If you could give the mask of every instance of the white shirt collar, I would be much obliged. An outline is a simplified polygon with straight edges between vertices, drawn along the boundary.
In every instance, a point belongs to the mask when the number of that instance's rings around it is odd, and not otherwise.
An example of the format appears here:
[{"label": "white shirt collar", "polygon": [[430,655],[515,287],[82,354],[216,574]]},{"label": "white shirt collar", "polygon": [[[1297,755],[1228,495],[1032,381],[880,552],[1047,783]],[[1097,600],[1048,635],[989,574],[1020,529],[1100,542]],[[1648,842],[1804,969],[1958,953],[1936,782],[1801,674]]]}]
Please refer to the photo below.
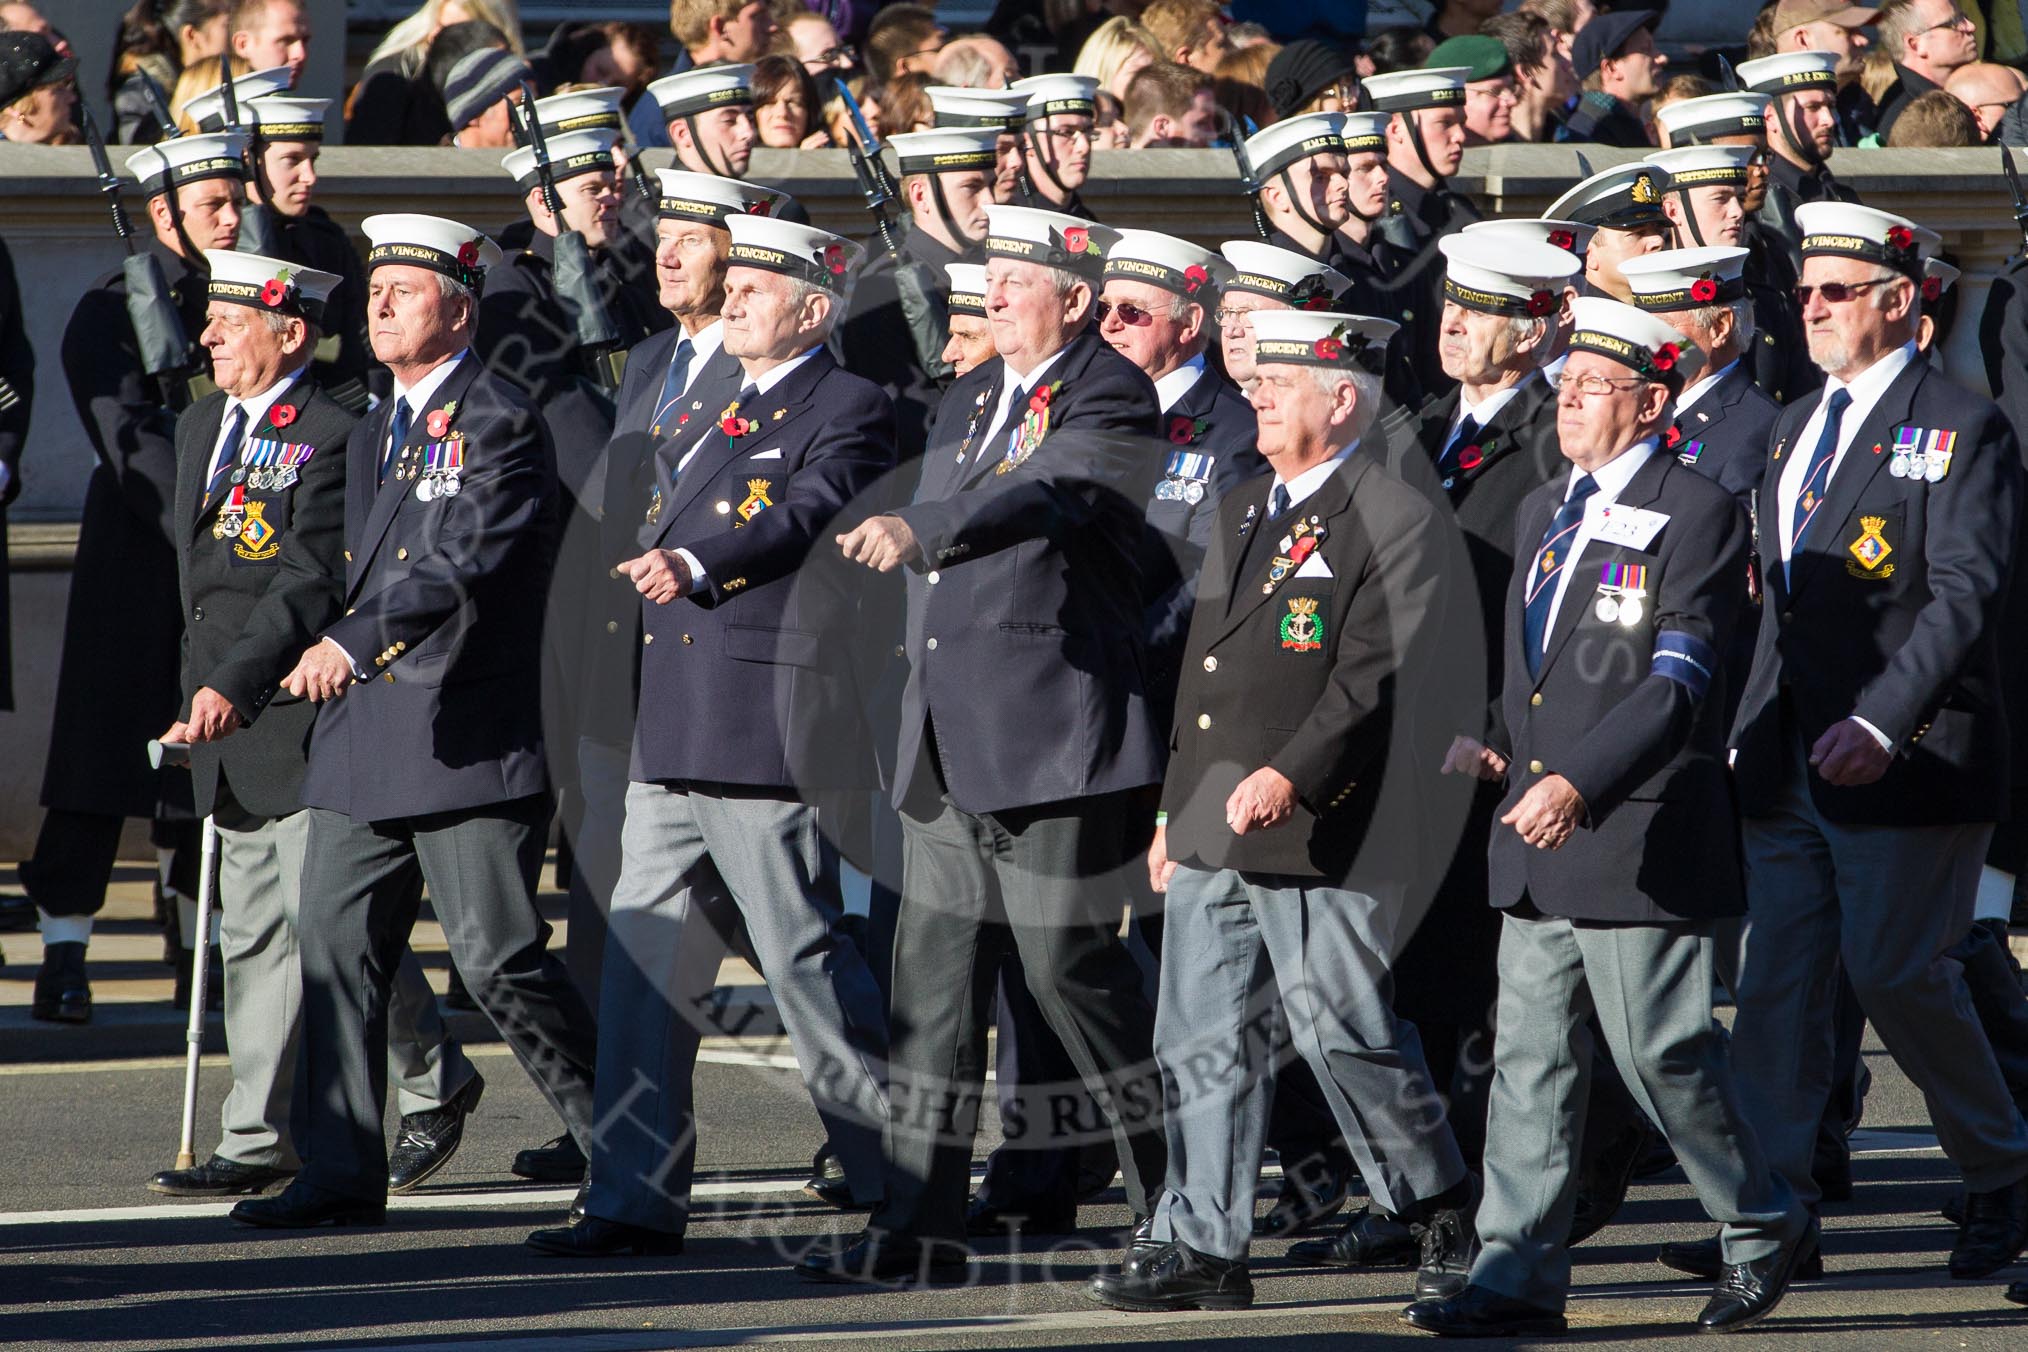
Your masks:
[{"label": "white shirt collar", "polygon": [[468,347],[460,350],[425,374],[412,386],[405,388],[396,380],[393,390],[394,399],[406,399],[412,420],[421,418],[439,390],[469,351]]},{"label": "white shirt collar", "polygon": [[1498,414],[1519,392],[1532,376],[1531,375],[1489,396],[1479,406],[1472,406],[1466,400],[1461,389],[1458,409],[1451,423],[1453,433],[1467,415],[1474,418],[1481,429],[1493,420]]},{"label": "white shirt collar", "polygon": [[[1592,500],[1602,505],[1615,501],[1656,450],[1659,442],[1651,437],[1637,442],[1605,465],[1590,473],[1597,487]],[[1586,472],[1573,465],[1566,484],[1565,497],[1567,501],[1578,479]]]},{"label": "white shirt collar", "polygon": [[1843,381],[1835,377],[1827,377],[1824,396],[1827,401],[1831,391],[1842,388],[1849,392],[1853,406],[1842,416],[1841,427],[1856,428],[1858,420],[1866,415],[1891,383],[1916,359],[1918,354],[1915,342],[1911,341],[1886,354],[1849,381]]},{"label": "white shirt collar", "polygon": [[682,330],[678,340],[678,345],[685,341],[690,344],[693,355],[690,367],[690,379],[694,381],[696,372],[702,369],[703,365],[711,359],[723,345],[723,331],[722,320],[715,320],[694,335]]},{"label": "white shirt collar", "polygon": [[247,413],[246,434],[251,435],[252,429],[256,427],[282,395],[298,378],[303,373],[300,368],[282,377],[264,391],[244,401],[229,397],[223,413],[222,426],[230,423],[234,408],[244,408]]},{"label": "white shirt collar", "polygon": [[1570,353],[1567,350],[1556,358],[1544,364],[1540,369],[1544,379],[1553,389],[1560,389],[1560,381]]},{"label": "white shirt collar", "polygon": [[1199,354],[1154,382],[1160,409],[1166,413],[1203,377],[1206,366],[1205,356]]},{"label": "white shirt collar", "polygon": [[818,344],[791,358],[778,364],[762,375],[753,380],[757,395],[766,393],[781,384],[790,375],[813,358],[823,345]]},{"label": "white shirt collar", "polygon": [[1334,454],[1330,458],[1299,473],[1292,479],[1284,480],[1278,472],[1274,477],[1274,483],[1287,489],[1292,507],[1301,503],[1318,491],[1340,465],[1357,450],[1360,441],[1356,440]]},{"label": "white shirt collar", "polygon": [[1015,391],[1019,389],[1031,394],[1047,373],[1062,357],[1069,344],[1042,361],[1031,372],[1019,373],[1003,358],[1003,376],[993,418],[985,424],[988,428],[998,427],[1005,419]]},{"label": "white shirt collar", "polygon": [[1700,378],[1682,391],[1674,402],[1675,413],[1679,417],[1740,365],[1740,359],[1736,358],[1725,366]]}]

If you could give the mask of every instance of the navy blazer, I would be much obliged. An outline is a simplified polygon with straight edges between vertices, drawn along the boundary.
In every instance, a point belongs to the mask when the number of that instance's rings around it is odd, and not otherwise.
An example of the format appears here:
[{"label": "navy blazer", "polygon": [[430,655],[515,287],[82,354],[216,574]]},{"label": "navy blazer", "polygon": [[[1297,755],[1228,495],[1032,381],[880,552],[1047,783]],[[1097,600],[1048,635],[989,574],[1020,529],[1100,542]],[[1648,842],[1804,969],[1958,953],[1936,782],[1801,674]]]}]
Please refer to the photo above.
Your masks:
[{"label": "navy blazer", "polygon": [[1163,438],[1154,451],[1163,463],[1162,479],[1146,507],[1146,526],[1140,563],[1147,595],[1146,630],[1152,679],[1149,686],[1160,702],[1159,723],[1166,724],[1188,630],[1200,567],[1215,532],[1219,504],[1224,496],[1268,468],[1256,447],[1258,418],[1239,389],[1208,368],[1161,418]]},{"label": "navy blazer", "polygon": [[[1659,450],[1638,469],[1614,506],[1662,513],[1668,520],[1639,548],[1592,539],[1576,560],[1537,674],[1531,677],[1523,648],[1525,597],[1530,567],[1518,567],[1509,589],[1503,687],[1489,744],[1509,760],[1502,817],[1545,775],[1562,775],[1584,799],[1587,818],[1564,846],[1550,852],[1527,844],[1511,826],[1494,825],[1489,857],[1491,901],[1503,909],[1527,900],[1545,914],[1595,921],[1658,922],[1739,914],[1744,906],[1742,869],[1724,758],[1722,653],[1740,611],[1750,529],[1736,502],[1717,486]],[[1635,564],[1647,569],[1640,619],[1632,625],[1598,615],[1606,565]],[[1516,518],[1515,557],[1531,561],[1570,481],[1562,476],[1529,495]]]},{"label": "navy blazer", "polygon": [[927,740],[933,722],[948,801],[966,813],[987,813],[1141,787],[1160,781],[1163,754],[1146,680],[1143,589],[1136,560],[1143,511],[1161,466],[1146,451],[1158,429],[1158,403],[1151,380],[1088,328],[1068,343],[1042,381],[1052,388],[1045,431],[1031,452],[1002,472],[1023,407],[993,428],[985,427],[1006,375],[1002,360],[986,362],[956,382],[938,410],[914,503],[898,510],[924,552],[910,572],[906,648],[911,667],[902,705],[893,802],[912,814],[932,813],[939,798]]},{"label": "navy blazer", "polygon": [[[367,822],[476,808],[540,793],[547,787],[542,741],[540,655],[546,593],[555,547],[555,473],[547,425],[529,398],[467,353],[425,409],[417,410],[407,444],[417,448],[461,433],[465,466],[458,495],[418,501],[415,480],[392,477],[375,489],[393,401],[356,425],[347,446],[345,613],[324,632],[348,653],[362,680],[322,706],[313,732],[303,802]],[[448,410],[446,437],[430,436],[431,413]]]},{"label": "navy blazer", "polygon": [[[1822,394],[1783,410],[1756,510],[1762,615],[1752,671],[1733,732],[1743,809],[1749,817],[1770,812],[1794,735],[1808,748],[1834,723],[1856,714],[1891,740],[1896,757],[1882,779],[1864,787],[1836,787],[1810,773],[1811,798],[1825,817],[1842,822],[1907,826],[1992,821],[2005,813],[2009,782],[2009,722],[2000,675],[2000,625],[2019,531],[2023,474],[2015,433],[1994,403],[1953,383],[1919,356],[1891,383],[1852,437],[1800,552],[1786,570],[1780,564],[1778,484],[1788,457],[1809,452],[1797,442]],[[1956,433],[1949,470],[1937,483],[1890,473],[1893,451],[1903,431]]]},{"label": "navy blazer", "polygon": [[316,706],[278,693],[279,682],[341,609],[346,442],[356,421],[306,370],[278,397],[263,420],[244,432],[242,458],[265,442],[312,446],[290,488],[244,485],[245,525],[258,518],[262,530],[219,539],[211,531],[230,492],[204,497],[228,396],[217,391],[192,406],[178,421],[176,506],[179,577],[186,623],[182,658],[184,714],[199,688],[213,688],[231,703],[243,726],[221,741],[192,745],[190,763],[196,811],[209,814],[216,803],[222,774],[239,806],[258,817],[281,817],[299,810],[301,785]]},{"label": "navy blazer", "polygon": [[1685,464],[1719,483],[1737,498],[1743,510],[1751,510],[1765,470],[1772,432],[1782,407],[1756,384],[1748,362],[1738,362],[1686,411],[1680,412],[1665,441],[1665,447]]},{"label": "navy blazer", "polygon": [[895,466],[894,408],[882,389],[843,370],[821,346],[778,384],[740,410],[758,426],[734,439],[715,420],[696,419],[667,449],[689,452],[653,526],[652,548],[687,550],[705,570],[706,587],[667,605],[639,600],[644,631],[632,778],[639,781],[696,781],[777,790],[787,797],[815,788],[870,787],[876,782],[861,693],[861,674],[870,663],[856,632],[859,589],[872,574],[845,560],[832,539],[865,510],[859,501]]}]

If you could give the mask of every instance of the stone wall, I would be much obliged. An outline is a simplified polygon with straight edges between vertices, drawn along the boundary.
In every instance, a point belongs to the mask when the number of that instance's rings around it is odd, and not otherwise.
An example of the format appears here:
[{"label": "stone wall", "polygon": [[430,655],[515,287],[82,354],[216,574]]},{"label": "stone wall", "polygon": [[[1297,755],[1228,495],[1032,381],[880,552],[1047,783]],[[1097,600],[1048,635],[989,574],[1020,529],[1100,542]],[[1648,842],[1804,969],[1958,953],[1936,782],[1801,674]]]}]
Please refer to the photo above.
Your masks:
[{"label": "stone wall", "polygon": [[[57,356],[61,333],[79,294],[121,257],[84,150],[0,145],[0,227],[20,278],[30,335],[39,353],[32,438],[23,463],[24,494],[11,512],[16,713],[0,716],[0,860],[27,853],[38,817],[36,802],[75,519],[93,458],[69,402]],[[1911,216],[1940,231],[1964,268],[1957,323],[1944,350],[1948,367],[1964,384],[1985,388],[1976,328],[1991,275],[2021,244],[1994,150],[1840,151],[1832,168],[1872,204]],[[491,154],[450,149],[332,148],[321,159],[321,203],[349,227],[378,210],[426,211],[494,228],[522,214],[517,194]],[[1165,230],[1209,243],[1251,236],[1250,212],[1232,189],[1232,161],[1225,152],[1153,150],[1102,155],[1086,200],[1110,224]],[[1491,215],[1535,214],[1582,175],[1575,150],[1558,146],[1516,146],[1469,152],[1457,186],[1479,198]],[[762,152],[755,156],[754,176],[800,197],[818,224],[858,238],[871,228],[844,152]],[[1630,152],[1588,149],[1593,169],[1631,157]],[[649,163],[666,163],[667,151],[649,152]],[[128,193],[130,212],[140,215],[138,194]]]}]

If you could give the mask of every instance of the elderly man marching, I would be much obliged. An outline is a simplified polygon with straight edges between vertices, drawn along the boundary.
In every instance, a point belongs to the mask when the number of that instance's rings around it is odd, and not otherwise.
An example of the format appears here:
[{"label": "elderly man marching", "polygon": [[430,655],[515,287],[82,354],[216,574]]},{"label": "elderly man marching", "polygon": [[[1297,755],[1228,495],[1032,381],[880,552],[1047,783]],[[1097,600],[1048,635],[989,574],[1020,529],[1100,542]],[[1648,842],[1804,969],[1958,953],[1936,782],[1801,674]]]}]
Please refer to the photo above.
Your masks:
[{"label": "elderly man marching", "polygon": [[[345,613],[324,628],[282,683],[290,692],[320,702],[302,796],[309,810],[299,937],[304,972],[306,1065],[313,1113],[303,1172],[281,1196],[240,1204],[233,1219],[273,1228],[382,1223],[387,1180],[382,1129],[388,989],[426,887],[469,988],[572,1134],[585,1142],[591,1129],[592,1014],[554,954],[533,897],[548,817],[539,687],[542,606],[554,549],[555,474],[550,439],[538,409],[512,385],[486,371],[469,351],[485,269],[500,258],[491,240],[456,222],[416,214],[368,217],[371,341],[395,381],[384,412],[358,423],[347,446]],[[462,1108],[477,1103],[476,1079]]]},{"label": "elderly man marching", "polygon": [[[1756,511],[1763,609],[1752,673],[1734,728],[1753,927],[1737,993],[1735,1039],[1748,1111],[1782,1174],[1812,1203],[1811,1151],[1833,1071],[1830,1004],[1839,963],[1884,1044],[1923,1094],[1942,1148],[1962,1172],[1968,1196],[1949,1272],[1977,1279],[2010,1264],[2028,1242],[2028,1130],[1973,1013],[1960,964],[1945,952],[1967,933],[1992,823],[2007,801],[2008,712],[2002,693],[1999,625],[2015,554],[2023,482],[2014,432],[1994,404],[1952,383],[1916,354],[1920,278],[1939,237],[1910,221],[1855,204],[1816,201],[1799,206],[1804,317],[1812,358],[1829,377],[1821,396],[1783,411]],[[1668,1246],[1663,1262],[1691,1271],[1708,1264],[1708,1245]]]},{"label": "elderly man marching", "polygon": [[1431,658],[1443,597],[1436,511],[1358,446],[1376,417],[1390,321],[1336,313],[1287,311],[1255,314],[1259,448],[1274,472],[1225,496],[1192,617],[1159,824],[1147,858],[1152,887],[1167,894],[1155,1049],[1168,1100],[1169,1178],[1149,1235],[1120,1270],[1091,1279],[1091,1298],[1124,1310],[1237,1309],[1253,1301],[1246,1260],[1273,1075],[1273,1001],[1281,1000],[1293,1044],[1315,1074],[1375,1203],[1427,1233],[1418,1291],[1441,1290],[1469,1244],[1473,1184],[1443,1115],[1413,1027],[1393,1014],[1388,973],[1403,882],[1395,840],[1410,782],[1385,774],[1406,717],[1393,698]]},{"label": "elderly man marching", "polygon": [[[307,823],[300,794],[314,704],[275,697],[296,656],[340,611],[345,490],[344,445],[356,422],[309,370],[339,276],[252,254],[208,250],[208,321],[202,335],[220,391],[198,401],[179,419],[175,538],[187,630],[183,650],[186,711],[161,740],[190,745],[196,811],[218,820],[226,1027],[234,1080],[221,1111],[222,1138],[215,1155],[195,1167],[156,1174],[149,1189],[183,1197],[259,1192],[300,1167],[290,1122],[303,1015],[297,940]],[[403,952],[391,991],[389,1073],[399,1086],[403,1120],[390,1168],[389,1190],[406,1191],[442,1168],[461,1141],[467,1090],[478,1074],[442,1025],[433,993],[413,952]]]},{"label": "elderly man marching", "polygon": [[[641,692],[601,1008],[598,1120],[582,1221],[530,1234],[530,1247],[565,1256],[682,1252],[695,1150],[692,1074],[710,995],[731,929],[743,922],[857,1203],[880,1198],[885,1020],[872,971],[844,928],[837,849],[821,832],[813,793],[872,785],[872,749],[851,730],[863,725],[853,652],[858,571],[818,544],[895,463],[893,408],[880,388],[839,368],[824,344],[841,312],[859,247],[823,230],[760,216],[732,214],[723,313],[724,350],[740,361],[746,382],[724,409],[693,420],[668,448],[673,484],[649,509],[646,550],[620,564],[643,597]],[[744,716],[722,725],[697,718],[698,710],[739,708]]]},{"label": "elderly man marching", "polygon": [[1764,1156],[1739,1104],[1723,1035],[1710,1018],[1714,920],[1740,912],[1743,892],[1723,756],[1721,654],[1740,609],[1748,523],[1726,490],[1658,449],[1669,403],[1699,359],[1667,322],[1616,301],[1581,297],[1557,408],[1560,445],[1572,468],[1523,500],[1515,529],[1517,568],[1506,602],[1504,684],[1486,744],[1460,736],[1444,767],[1508,784],[1490,851],[1492,903],[1504,911],[1484,1201],[1477,1218],[1482,1249],[1463,1292],[1409,1306],[1408,1323],[1443,1336],[1555,1335],[1564,1332],[1571,1230],[1594,1049],[1586,1018],[1595,1010],[1613,1063],[1646,1114],[1662,1128],[1706,1210],[1725,1225],[1720,1279],[1697,1324],[1712,1332],[1741,1328],[1771,1312],[1815,1236],[1807,1214]]}]

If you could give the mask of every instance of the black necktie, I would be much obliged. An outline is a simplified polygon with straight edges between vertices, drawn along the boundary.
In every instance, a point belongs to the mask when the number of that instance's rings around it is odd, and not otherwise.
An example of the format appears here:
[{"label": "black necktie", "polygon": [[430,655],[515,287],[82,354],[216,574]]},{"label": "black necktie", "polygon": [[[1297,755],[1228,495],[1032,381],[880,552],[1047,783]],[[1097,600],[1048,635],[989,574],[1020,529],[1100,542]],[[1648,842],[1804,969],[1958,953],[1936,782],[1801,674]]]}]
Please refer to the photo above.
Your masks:
[{"label": "black necktie", "polygon": [[677,415],[675,409],[687,389],[688,373],[694,350],[688,337],[681,337],[672,356],[650,424],[651,435],[659,437],[664,435],[665,421],[673,433]]},{"label": "black necktie", "polygon": [[1279,518],[1287,513],[1293,504],[1286,484],[1277,483],[1272,487],[1269,502],[1269,519]]},{"label": "black necktie", "polygon": [[1474,416],[1467,414],[1462,418],[1456,431],[1445,447],[1439,458],[1438,464],[1441,469],[1463,447],[1473,444],[1480,438],[1481,426]]},{"label": "black necktie", "polygon": [[1597,490],[1596,481],[1587,473],[1577,478],[1569,495],[1553,515],[1531,564],[1525,596],[1524,619],[1524,653],[1531,677],[1539,675],[1543,655],[1544,641],[1561,574],[1570,562],[1570,546],[1583,520],[1586,500]]},{"label": "black necktie", "polygon": [[407,439],[412,421],[412,414],[407,401],[405,397],[396,399],[393,412],[389,442],[381,460],[378,482],[383,485],[390,472],[395,458]]},{"label": "black necktie", "polygon": [[245,405],[236,405],[228,424],[219,459],[210,477],[205,494],[204,505],[208,507],[224,491],[239,460],[240,446],[246,422]]}]

